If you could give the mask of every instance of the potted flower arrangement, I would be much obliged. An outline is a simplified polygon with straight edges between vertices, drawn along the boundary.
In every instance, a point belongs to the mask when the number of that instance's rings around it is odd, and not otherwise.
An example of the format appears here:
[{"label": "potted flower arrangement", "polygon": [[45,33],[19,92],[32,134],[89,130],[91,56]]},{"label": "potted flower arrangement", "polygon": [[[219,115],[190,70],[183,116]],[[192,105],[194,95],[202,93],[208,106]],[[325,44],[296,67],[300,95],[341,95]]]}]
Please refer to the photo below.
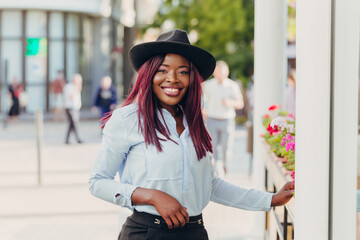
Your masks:
[{"label": "potted flower arrangement", "polygon": [[284,167],[284,175],[291,174],[294,180],[295,162],[295,119],[293,115],[289,114],[278,105],[273,105],[269,107],[269,113],[263,116],[263,125],[266,130],[265,134],[263,136],[265,140],[268,145],[270,151],[274,157],[279,163],[281,167]]}]

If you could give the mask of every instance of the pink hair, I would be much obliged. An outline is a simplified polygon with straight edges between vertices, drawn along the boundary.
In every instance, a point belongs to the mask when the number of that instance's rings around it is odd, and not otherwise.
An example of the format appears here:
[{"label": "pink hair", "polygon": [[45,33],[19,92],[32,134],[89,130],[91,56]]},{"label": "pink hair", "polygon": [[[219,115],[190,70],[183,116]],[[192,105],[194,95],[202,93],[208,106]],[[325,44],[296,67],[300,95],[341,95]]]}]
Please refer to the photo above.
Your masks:
[{"label": "pink hair", "polygon": [[[173,141],[170,137],[170,133],[167,126],[162,124],[157,115],[157,111],[161,108],[157,98],[152,89],[154,76],[164,59],[166,55],[159,55],[153,57],[144,63],[138,72],[138,76],[135,84],[130,94],[122,106],[126,106],[137,101],[138,105],[138,118],[140,129],[145,139],[145,143],[155,145],[158,151],[162,151],[162,146],[159,140],[165,140],[160,138],[156,134],[156,130],[163,135],[167,139]],[[201,112],[201,93],[202,95],[201,85],[203,79],[194,65],[191,62],[190,67],[190,83],[186,94],[179,104],[181,105],[188,125],[190,136],[193,142],[196,152],[198,160],[199,160],[205,156],[207,151],[212,152],[211,138],[205,127]],[[103,124],[102,129],[110,117],[111,117],[111,113],[102,119]]]}]

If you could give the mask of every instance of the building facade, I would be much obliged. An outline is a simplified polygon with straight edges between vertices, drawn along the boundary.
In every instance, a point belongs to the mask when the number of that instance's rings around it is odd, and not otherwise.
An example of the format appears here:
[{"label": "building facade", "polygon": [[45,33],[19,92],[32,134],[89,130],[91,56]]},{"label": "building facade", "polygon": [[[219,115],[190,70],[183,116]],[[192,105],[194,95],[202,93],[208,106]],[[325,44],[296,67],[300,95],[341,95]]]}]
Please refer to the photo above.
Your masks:
[{"label": "building facade", "polygon": [[0,97],[1,105],[1,111],[6,111],[6,86],[11,82],[13,78],[17,77],[24,87],[28,97],[27,112],[32,112],[38,109],[47,111],[55,104],[50,88],[50,84],[54,80],[58,70],[63,70],[67,81],[71,81],[73,74],[80,73],[83,77],[84,83],[82,97],[84,107],[91,107],[93,100],[93,95],[101,79],[105,75],[111,76],[119,94],[123,92],[122,76],[123,46],[123,26],[120,22],[121,0],[73,0],[57,1],[35,0],[18,0],[6,1],[0,0],[0,48],[1,70],[1,81],[2,89]]}]

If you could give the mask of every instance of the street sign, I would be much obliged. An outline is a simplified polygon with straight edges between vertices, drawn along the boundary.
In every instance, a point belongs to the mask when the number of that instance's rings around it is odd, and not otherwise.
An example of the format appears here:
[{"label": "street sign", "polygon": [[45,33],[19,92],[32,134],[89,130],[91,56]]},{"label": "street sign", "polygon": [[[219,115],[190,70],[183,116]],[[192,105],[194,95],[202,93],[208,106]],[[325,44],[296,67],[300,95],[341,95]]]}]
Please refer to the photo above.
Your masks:
[{"label": "street sign", "polygon": [[25,56],[37,56],[42,57],[47,55],[47,39],[45,38],[27,38],[27,43]]}]

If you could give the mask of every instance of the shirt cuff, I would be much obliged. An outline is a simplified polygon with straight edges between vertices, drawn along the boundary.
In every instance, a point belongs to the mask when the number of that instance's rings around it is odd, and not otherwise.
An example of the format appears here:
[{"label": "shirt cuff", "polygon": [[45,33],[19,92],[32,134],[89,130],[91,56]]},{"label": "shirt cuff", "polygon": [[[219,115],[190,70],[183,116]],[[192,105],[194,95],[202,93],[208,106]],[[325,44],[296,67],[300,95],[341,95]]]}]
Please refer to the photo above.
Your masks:
[{"label": "shirt cuff", "polygon": [[275,194],[276,193],[267,193],[266,199],[267,197],[267,202],[266,206],[267,206],[265,210],[267,212],[269,212],[271,209],[271,205],[272,199]]},{"label": "shirt cuff", "polygon": [[114,193],[114,203],[121,206],[129,208],[131,210],[133,210],[133,206],[132,204],[131,197],[136,188],[139,186],[127,184],[123,184],[121,190],[123,191],[118,191]]}]

